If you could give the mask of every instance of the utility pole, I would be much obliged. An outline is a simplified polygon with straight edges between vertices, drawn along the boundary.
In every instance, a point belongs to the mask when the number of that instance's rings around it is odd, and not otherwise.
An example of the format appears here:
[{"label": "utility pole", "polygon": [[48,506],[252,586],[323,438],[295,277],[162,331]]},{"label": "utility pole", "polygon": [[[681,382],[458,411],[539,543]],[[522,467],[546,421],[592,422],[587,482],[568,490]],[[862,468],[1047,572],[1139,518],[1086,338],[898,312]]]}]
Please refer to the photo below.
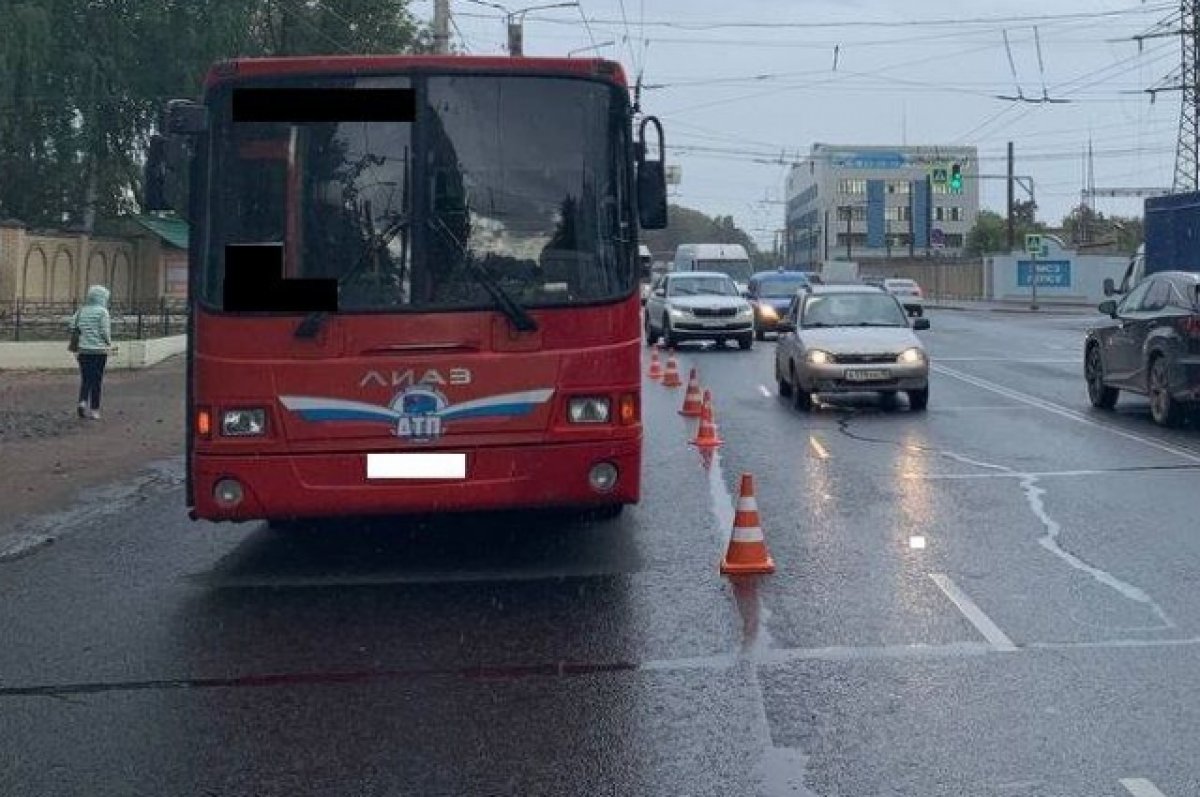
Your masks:
[{"label": "utility pole", "polygon": [[1015,220],[1014,216],[1015,210],[1014,177],[1014,151],[1013,142],[1009,141],[1007,145],[1007,251],[1011,253],[1015,247]]},{"label": "utility pole", "polygon": [[509,56],[519,57],[523,55],[523,20],[514,15],[510,15],[507,20],[507,37]]},{"label": "utility pole", "polygon": [[433,31],[435,54],[449,54],[449,21],[450,13],[449,0],[434,0],[434,18]]},{"label": "utility pole", "polygon": [[1181,62],[1180,73],[1180,83],[1182,94],[1180,121],[1175,167],[1174,190],[1179,193],[1197,190],[1200,186],[1200,100],[1200,86],[1196,85],[1200,77],[1200,28],[1200,3],[1195,0],[1181,0],[1180,9]]},{"label": "utility pole", "polygon": [[555,3],[533,6],[510,12],[506,16],[507,35],[509,55],[515,57],[523,56],[523,24],[525,15],[532,11],[549,9],[578,7],[580,3],[572,1]]},{"label": "utility pole", "polygon": [[852,237],[852,228],[853,206],[846,206],[846,247],[847,259],[848,261],[852,260],[852,247],[851,243]]}]

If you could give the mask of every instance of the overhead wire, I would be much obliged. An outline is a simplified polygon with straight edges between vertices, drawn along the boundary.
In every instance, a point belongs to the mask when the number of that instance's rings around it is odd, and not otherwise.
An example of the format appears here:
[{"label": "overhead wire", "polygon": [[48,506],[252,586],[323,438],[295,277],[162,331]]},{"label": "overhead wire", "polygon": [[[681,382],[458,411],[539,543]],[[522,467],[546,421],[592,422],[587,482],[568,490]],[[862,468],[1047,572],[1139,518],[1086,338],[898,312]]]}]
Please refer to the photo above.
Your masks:
[{"label": "overhead wire", "polygon": [[[800,22],[781,20],[771,20],[700,22],[686,22],[675,20],[644,21],[643,26],[696,31],[731,29],[759,29],[763,28],[812,29],[860,28],[883,27],[891,28],[904,27],[954,27],[1044,22],[1087,19],[1092,20],[1162,12],[1175,6],[1171,3],[1143,4],[1128,8],[1054,14],[1036,14],[970,18],[954,17],[907,20],[852,20],[821,22]],[[592,21],[602,24],[620,25],[620,20],[596,19]]]}]

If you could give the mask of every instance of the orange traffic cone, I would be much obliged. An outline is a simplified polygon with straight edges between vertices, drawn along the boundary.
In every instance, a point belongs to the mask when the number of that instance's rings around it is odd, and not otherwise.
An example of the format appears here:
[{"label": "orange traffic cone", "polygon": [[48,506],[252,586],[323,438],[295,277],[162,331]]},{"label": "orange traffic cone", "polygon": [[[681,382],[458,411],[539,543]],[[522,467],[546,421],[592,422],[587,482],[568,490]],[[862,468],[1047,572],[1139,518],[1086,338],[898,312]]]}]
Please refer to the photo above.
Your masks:
[{"label": "orange traffic cone", "polygon": [[719,567],[722,575],[749,575],[774,573],[775,565],[767,549],[758,511],[752,475],[745,472],[741,478],[741,487],[736,509],[734,524],[727,552]]},{"label": "orange traffic cone", "polygon": [[705,390],[703,398],[700,421],[696,436],[690,444],[703,448],[714,448],[722,444],[717,432],[711,400],[711,391]]},{"label": "orange traffic cone", "polygon": [[658,381],[662,379],[663,375],[663,371],[659,356],[658,348],[656,346],[652,352],[651,361],[648,374],[648,378],[654,381]]},{"label": "orange traffic cone", "polygon": [[700,417],[702,413],[702,397],[696,368],[692,368],[690,371],[685,400],[682,407],[678,412],[685,417]]},{"label": "orange traffic cone", "polygon": [[668,357],[665,371],[663,375],[662,384],[664,387],[673,388],[681,386],[682,382],[680,378],[676,361],[673,352]]}]

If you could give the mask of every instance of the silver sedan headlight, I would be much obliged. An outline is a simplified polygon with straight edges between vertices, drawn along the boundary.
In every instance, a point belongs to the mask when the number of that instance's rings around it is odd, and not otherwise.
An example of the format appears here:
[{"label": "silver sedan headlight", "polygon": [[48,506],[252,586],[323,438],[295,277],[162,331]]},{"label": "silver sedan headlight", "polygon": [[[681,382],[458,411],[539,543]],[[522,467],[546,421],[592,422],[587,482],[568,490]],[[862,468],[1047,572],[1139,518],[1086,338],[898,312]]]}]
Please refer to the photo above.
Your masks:
[{"label": "silver sedan headlight", "polygon": [[830,353],[823,350],[813,349],[807,352],[806,358],[809,363],[820,365],[833,362],[833,357]]},{"label": "silver sedan headlight", "polygon": [[685,309],[673,306],[669,306],[668,311],[669,315],[674,318],[684,318],[689,315],[688,311]]},{"label": "silver sedan headlight", "polygon": [[897,356],[897,363],[904,364],[912,365],[924,363],[926,360],[925,352],[919,348],[914,347],[905,350]]}]

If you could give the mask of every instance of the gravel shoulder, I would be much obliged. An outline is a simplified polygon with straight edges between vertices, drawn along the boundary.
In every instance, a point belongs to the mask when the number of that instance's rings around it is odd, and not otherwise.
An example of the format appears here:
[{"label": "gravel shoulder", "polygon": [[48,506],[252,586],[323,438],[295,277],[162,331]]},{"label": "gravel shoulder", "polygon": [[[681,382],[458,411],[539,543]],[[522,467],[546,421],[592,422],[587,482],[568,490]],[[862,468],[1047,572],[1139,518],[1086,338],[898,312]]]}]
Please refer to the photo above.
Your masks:
[{"label": "gravel shoulder", "polygon": [[123,480],[143,470],[149,463],[183,454],[184,395],[185,359],[179,355],[151,368],[135,371],[111,371],[104,377],[102,421],[78,419],[75,408],[79,384],[77,372],[0,372],[0,531],[26,516],[63,510],[82,490]]}]

